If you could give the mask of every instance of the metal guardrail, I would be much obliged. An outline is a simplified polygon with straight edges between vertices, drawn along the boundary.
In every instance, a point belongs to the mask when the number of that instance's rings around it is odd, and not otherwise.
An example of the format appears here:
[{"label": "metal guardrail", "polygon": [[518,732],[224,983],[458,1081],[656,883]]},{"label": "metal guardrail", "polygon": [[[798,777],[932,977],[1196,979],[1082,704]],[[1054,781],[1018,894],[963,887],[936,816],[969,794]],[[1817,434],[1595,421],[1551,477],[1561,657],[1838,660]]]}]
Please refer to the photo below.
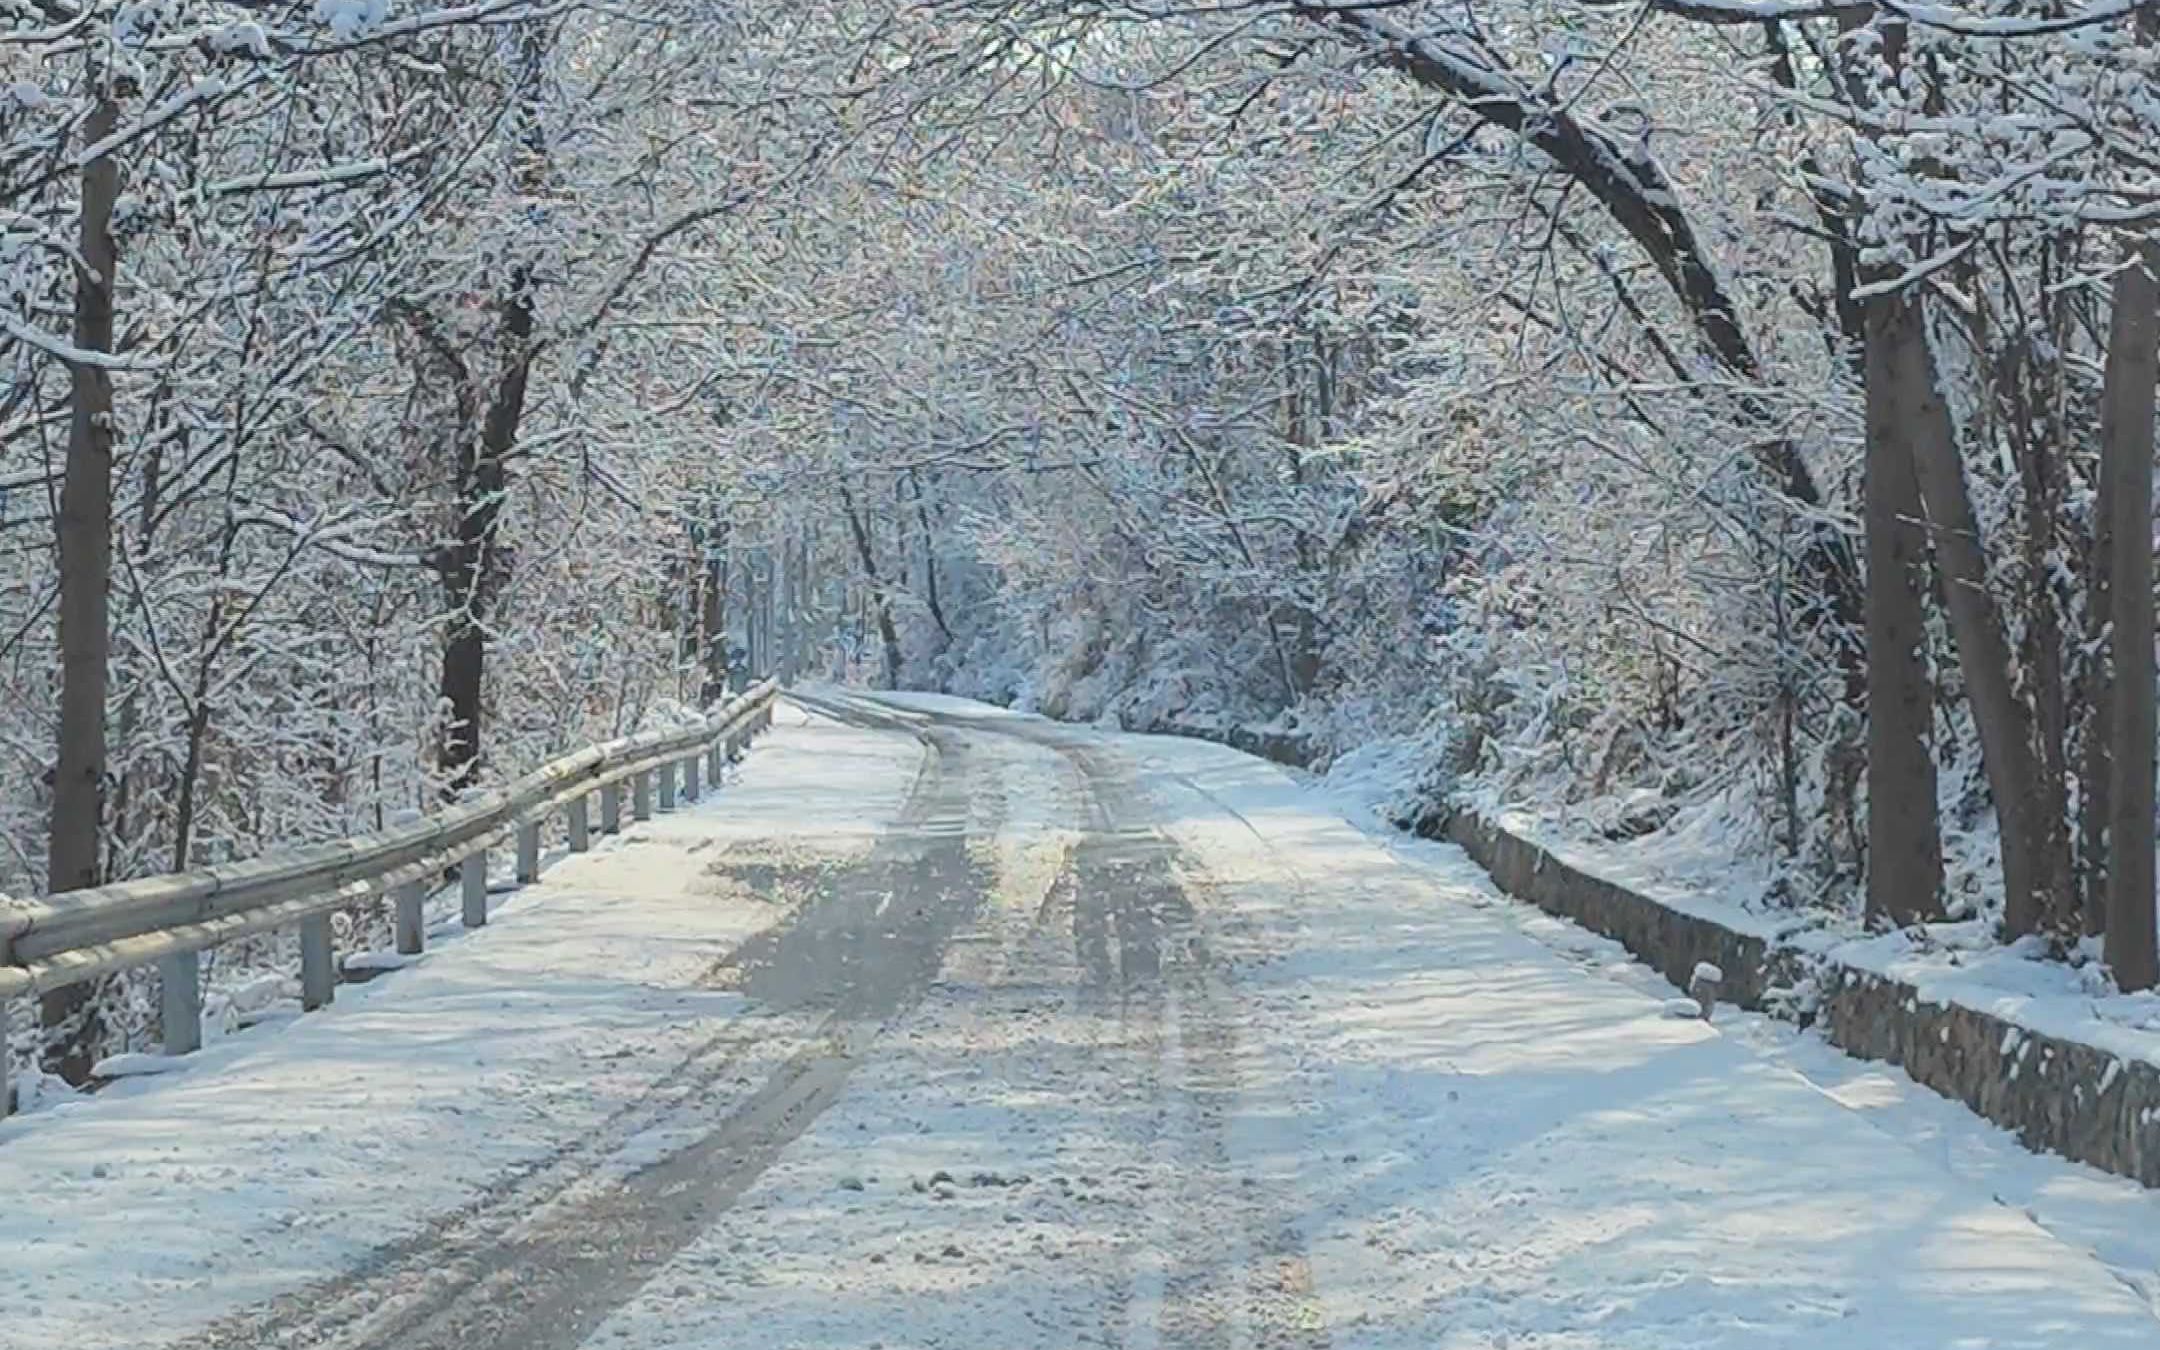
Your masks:
[{"label": "metal guardrail", "polygon": [[297,925],[301,934],[303,1007],[311,1011],[332,1001],[337,980],[330,922],[332,910],[387,894],[395,896],[397,951],[412,956],[425,948],[422,908],[433,881],[458,866],[464,925],[474,929],[488,922],[488,852],[515,838],[517,881],[527,884],[538,877],[543,825],[558,811],[565,813],[570,852],[588,851],[595,831],[589,808],[593,793],[600,797],[599,833],[621,829],[624,784],[630,785],[635,820],[674,807],[679,793],[693,801],[739,747],[770,725],[779,685],[769,680],[726,703],[698,726],[649,732],[596,745],[552,761],[509,784],[478,794],[409,825],[320,845],[274,851],[258,858],[71,892],[0,910],[0,1117],[13,1106],[5,1048],[9,1000],[31,997],[120,971],[155,964],[160,972],[163,1049],[167,1054],[187,1054],[201,1045],[200,952],[242,935]]}]

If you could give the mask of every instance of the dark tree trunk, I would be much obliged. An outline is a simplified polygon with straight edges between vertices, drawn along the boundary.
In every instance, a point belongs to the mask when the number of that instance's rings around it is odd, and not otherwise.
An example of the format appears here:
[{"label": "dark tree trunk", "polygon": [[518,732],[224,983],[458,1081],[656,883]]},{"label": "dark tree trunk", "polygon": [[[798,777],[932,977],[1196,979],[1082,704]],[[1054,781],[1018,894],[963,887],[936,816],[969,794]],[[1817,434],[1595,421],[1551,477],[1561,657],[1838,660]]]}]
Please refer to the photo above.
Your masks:
[{"label": "dark tree trunk", "polygon": [[2103,392],[2102,469],[2109,519],[2110,652],[2113,668],[2109,691],[2110,758],[2107,797],[2106,957],[2119,985],[2126,990],[2147,989],[2160,980],[2155,951],[2154,849],[2155,695],[2152,517],[2155,397],[2160,361],[2160,245],[2148,243],[2139,248],[2134,264],[2117,274]]},{"label": "dark tree trunk", "polygon": [[1911,340],[1898,344],[1898,382],[1912,391],[1911,450],[1967,695],[1981,743],[1984,768],[1999,821],[2007,932],[2015,936],[2068,927],[2069,898],[2056,889],[2069,870],[2055,859],[2068,848],[2061,785],[2043,782],[2032,710],[2014,686],[2011,650],[2000,612],[1988,584],[1986,550],[1972,503],[1949,409],[1940,395],[1932,352],[1915,303]]},{"label": "dark tree trunk", "polygon": [[1943,596],[1982,750],[1983,765],[1998,818],[2005,889],[2005,927],[2015,937],[2062,925],[2069,906],[2067,896],[2056,893],[2055,882],[2067,876],[2067,866],[2054,865],[2055,854],[2067,850],[2061,785],[2043,782],[2032,711],[2014,686],[2011,650],[1999,609],[1988,586],[1987,558],[1949,411],[1940,394],[1931,348],[1916,304],[1911,304],[1912,324],[1909,340],[1897,344],[1896,382],[1910,391],[1910,448],[1941,579]]},{"label": "dark tree trunk", "polygon": [[[461,426],[457,455],[454,540],[443,567],[448,614],[439,691],[449,713],[439,760],[445,797],[453,799],[478,782],[484,746],[484,700],[490,607],[509,567],[497,537],[508,484],[508,463],[516,447],[526,406],[534,351],[537,277],[529,260],[511,262],[497,309],[494,382],[476,443]],[[544,186],[548,149],[539,111],[546,50],[544,30],[537,22],[527,24],[520,33],[518,81],[512,111],[523,156],[515,172],[526,193],[537,196]]]},{"label": "dark tree trunk", "polygon": [[[2112,495],[2105,463],[2097,475],[2087,592],[2088,655],[2084,661],[2080,686],[2082,718],[2081,802],[2078,826],[2079,900],[2084,931],[2089,934],[2103,933],[2106,927],[2109,802],[2113,752],[2111,743],[2113,683],[2107,637],[2112,616],[2110,573],[2112,558]],[[2102,426],[2103,455],[2109,431]]]},{"label": "dark tree trunk", "polygon": [[2029,692],[2030,727],[2036,771],[2032,827],[2039,831],[2040,853],[2035,863],[2046,870],[2034,883],[2046,900],[2046,924],[2067,939],[2081,931],[2069,826],[2070,726],[2062,617],[2055,598],[2051,561],[2059,527],[2060,499],[2056,446],[2067,444],[2066,429],[2048,419],[2032,442],[2025,472],[2027,512],[2025,611],[2022,648]]},{"label": "dark tree trunk", "polygon": [[944,612],[940,590],[935,537],[923,487],[911,472],[907,478],[913,489],[915,508],[923,546],[925,574],[925,600],[932,618],[945,642],[950,644],[953,634]]},{"label": "dark tree trunk", "polygon": [[[2105,932],[2108,884],[2108,825],[2113,752],[2111,744],[2113,675],[2101,667],[2105,654],[2095,656],[2084,684],[2082,780],[2083,789],[2078,838],[2080,915],[2086,934]],[[2089,591],[2099,623],[2105,624],[2111,603],[2105,577],[2095,576]],[[2096,552],[2105,547],[2106,540],[2095,539]],[[2098,509],[2107,510],[2107,502],[2102,498]]]},{"label": "dark tree trunk", "polygon": [[171,871],[185,871],[189,864],[198,815],[207,738],[213,716],[211,697],[218,662],[230,635],[225,631],[228,608],[227,582],[231,574],[241,526],[233,513],[237,489],[238,455],[227,460],[225,492],[226,518],[221,530],[216,575],[220,584],[208,607],[197,644],[197,667],[188,706],[185,757],[176,794]]},{"label": "dark tree trunk", "polygon": [[858,510],[850,490],[842,482],[840,490],[844,511],[858,556],[858,561],[868,585],[882,647],[883,680],[887,688],[897,688],[899,681],[899,642],[886,589],[878,573],[872,544],[865,521]]},{"label": "dark tree trunk", "polygon": [[[172,871],[183,871],[189,866],[197,807],[197,799],[210,718],[205,678],[196,685],[196,700],[187,718],[185,759],[176,796]],[[209,668],[206,661],[203,674],[207,677]]]},{"label": "dark tree trunk", "polygon": [[761,546],[750,550],[745,560],[746,593],[744,610],[745,628],[745,682],[753,684],[761,678],[766,668],[769,618],[767,608],[771,585],[771,565],[769,548]]},{"label": "dark tree trunk", "polygon": [[1867,904],[1870,914],[1900,926],[1940,916],[1942,868],[1932,741],[1933,690],[1927,666],[1924,605],[1927,540],[1922,524],[1911,440],[1920,417],[1916,404],[1933,392],[1917,388],[1899,350],[1923,338],[1917,306],[1901,295],[1870,301],[1865,331],[1867,440],[1865,462],[1867,753],[1868,815]]},{"label": "dark tree trunk", "polygon": [[[102,795],[107,753],[106,718],[109,679],[113,393],[110,373],[92,360],[71,365],[71,416],[58,531],[60,586],[58,622],[62,683],[48,855],[48,888],[56,893],[96,886],[101,879]],[[114,286],[118,255],[110,224],[119,189],[118,163],[109,153],[87,162],[82,171],[73,345],[85,353],[110,353],[113,348]],[[40,1011],[51,1036],[48,1068],[73,1084],[87,1081],[102,1034],[93,985],[77,985],[45,996]],[[117,129],[120,109],[107,94],[95,106],[81,131],[86,145],[101,142]]]},{"label": "dark tree trunk", "polygon": [[[145,555],[155,546],[164,482],[163,464],[168,449],[165,437],[153,433],[142,461],[136,515],[135,547]],[[113,775],[113,796],[107,810],[114,836],[124,840],[140,837],[134,820],[137,782],[143,771],[124,768]],[[140,689],[130,688],[123,697],[116,716],[118,754],[124,762],[135,743],[140,716]],[[184,438],[180,443],[180,462],[186,463]]]},{"label": "dark tree trunk", "polygon": [[452,800],[476,782],[481,762],[489,605],[500,586],[505,565],[497,537],[508,479],[508,461],[515,448],[528,393],[535,314],[532,271],[522,264],[514,270],[502,304],[499,350],[502,364],[477,443],[466,442],[458,467],[455,539],[445,572],[449,613],[439,691],[449,711],[440,757],[444,794]]},{"label": "dark tree trunk", "polygon": [[704,672],[703,700],[707,707],[726,698],[729,682],[729,669],[726,645],[726,604],[729,582],[725,545],[725,526],[718,530],[715,540],[707,543],[702,565],[704,569],[702,628],[702,656]]}]

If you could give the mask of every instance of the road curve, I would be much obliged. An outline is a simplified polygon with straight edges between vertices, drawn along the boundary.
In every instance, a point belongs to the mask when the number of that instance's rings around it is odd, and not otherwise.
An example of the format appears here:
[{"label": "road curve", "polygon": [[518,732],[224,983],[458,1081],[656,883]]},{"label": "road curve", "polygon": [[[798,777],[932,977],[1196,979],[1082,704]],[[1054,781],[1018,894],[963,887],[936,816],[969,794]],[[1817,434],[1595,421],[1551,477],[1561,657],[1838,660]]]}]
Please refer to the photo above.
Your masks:
[{"label": "road curve", "polygon": [[[900,816],[861,860],[829,877],[803,905],[717,962],[708,979],[746,994],[767,1018],[709,1041],[602,1132],[347,1273],[222,1322],[186,1342],[188,1350],[342,1347],[394,1350],[573,1350],[692,1244],[844,1093],[852,1071],[920,1004],[963,934],[977,942],[1069,940],[1069,959],[1004,974],[1036,986],[1072,972],[1065,995],[1088,1028],[1070,1047],[1066,1072],[1099,1074],[1114,1062],[1119,1112],[1136,1089],[1145,1108],[1123,1147],[1166,1164],[1168,1184],[1107,1224],[1098,1288],[1082,1301],[1112,1315],[1102,1337],[1122,1345],[1133,1296],[1129,1238],[1142,1227],[1221,1230],[1226,1214],[1243,1227],[1244,1268],[1221,1242],[1168,1244],[1150,1306],[1163,1347],[1229,1347],[1235,1326],[1256,1327],[1268,1346],[1325,1346],[1325,1331],[1303,1297],[1297,1236],[1264,1190],[1234,1179],[1224,1132],[1240,1086],[1234,994],[1209,961],[1209,942],[1180,875],[1176,846],[1152,826],[1114,761],[1032,721],[963,724],[911,716],[836,692],[803,701],[832,720],[917,737],[927,750]],[[1002,893],[992,858],[1012,786],[1000,778],[1017,757],[1055,766],[1071,793],[1058,862],[1040,896]],[[769,1037],[778,1026],[796,1046],[744,1082],[740,1051],[749,1035]],[[665,1157],[624,1173],[609,1164],[625,1142],[658,1134],[675,1141]],[[933,1185],[926,1167],[906,1194],[938,1196],[987,1172]],[[1030,916],[1017,934],[983,921],[989,912]],[[1036,1187],[1035,1177],[1009,1168],[997,1190]],[[1075,1183],[1052,1170],[1038,1184],[1068,1190]]]}]

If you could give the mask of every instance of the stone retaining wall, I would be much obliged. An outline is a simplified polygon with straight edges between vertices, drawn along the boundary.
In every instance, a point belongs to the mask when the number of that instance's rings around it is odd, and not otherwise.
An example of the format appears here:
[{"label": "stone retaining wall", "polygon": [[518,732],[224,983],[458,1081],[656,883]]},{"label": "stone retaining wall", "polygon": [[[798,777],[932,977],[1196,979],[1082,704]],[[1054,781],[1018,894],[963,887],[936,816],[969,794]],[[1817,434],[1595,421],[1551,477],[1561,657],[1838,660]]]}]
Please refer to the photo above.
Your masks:
[{"label": "stone retaining wall", "polygon": [[[1821,1028],[1831,1042],[1856,1057],[1898,1064],[1913,1080],[2014,1132],[2028,1148],[2058,1154],[2160,1188],[2160,1069],[2143,1061],[2124,1061],[2096,1047],[2035,1032],[1984,1011],[1925,998],[1910,984],[1808,953],[1673,908],[1570,865],[1542,847],[1467,812],[1443,810],[1403,824],[1421,835],[1459,844],[1507,894],[1617,941],[1684,992],[1697,962],[1711,962],[1724,972],[1721,1000]],[[1295,768],[1311,767],[1315,749],[1293,735],[1171,724],[1161,731],[1222,743]]]},{"label": "stone retaining wall", "polygon": [[1261,730],[1245,725],[1227,726],[1185,724],[1174,720],[1166,720],[1152,727],[1135,729],[1227,745],[1251,755],[1297,769],[1325,769],[1320,750],[1306,739],[1291,733]]},{"label": "stone retaining wall", "polygon": [[[1698,960],[1716,963],[1726,975],[1721,997],[1744,1007],[1817,1025],[1833,1044],[1858,1057],[1898,1064],[1917,1082],[2014,1132],[2027,1147],[2055,1153],[2152,1186],[2160,1186],[2160,1069],[2142,1061],[2124,1061],[2091,1046],[2031,1031],[1987,1012],[1925,998],[1903,981],[1799,951],[1666,906],[1567,864],[1538,845],[1466,812],[1443,812],[1413,823],[1418,833],[1461,845],[1506,893],[1617,941],[1683,990]],[[1811,986],[1814,998],[1802,1000],[1776,995]]]}]

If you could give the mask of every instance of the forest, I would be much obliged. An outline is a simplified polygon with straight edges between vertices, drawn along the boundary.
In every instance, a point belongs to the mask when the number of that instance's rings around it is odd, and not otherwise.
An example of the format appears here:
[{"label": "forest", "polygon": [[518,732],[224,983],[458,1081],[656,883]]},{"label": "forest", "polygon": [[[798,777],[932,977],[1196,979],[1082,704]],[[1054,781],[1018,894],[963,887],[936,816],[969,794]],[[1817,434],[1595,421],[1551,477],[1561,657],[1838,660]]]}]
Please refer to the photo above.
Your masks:
[{"label": "forest", "polygon": [[[0,0],[0,891],[29,899],[384,828],[574,748],[701,707],[763,674],[950,692],[1127,729],[1263,727],[1300,739],[1322,768],[1390,757],[1407,811],[1455,799],[1527,806],[1604,838],[1707,837],[1768,879],[1751,904],[1876,930],[1959,922],[2128,992],[2155,985],[2153,439],[2160,308],[2160,2],[2138,0],[665,0]],[[14,1056],[78,1082],[98,1056],[152,1036],[147,976],[64,990],[15,1027]]]}]

